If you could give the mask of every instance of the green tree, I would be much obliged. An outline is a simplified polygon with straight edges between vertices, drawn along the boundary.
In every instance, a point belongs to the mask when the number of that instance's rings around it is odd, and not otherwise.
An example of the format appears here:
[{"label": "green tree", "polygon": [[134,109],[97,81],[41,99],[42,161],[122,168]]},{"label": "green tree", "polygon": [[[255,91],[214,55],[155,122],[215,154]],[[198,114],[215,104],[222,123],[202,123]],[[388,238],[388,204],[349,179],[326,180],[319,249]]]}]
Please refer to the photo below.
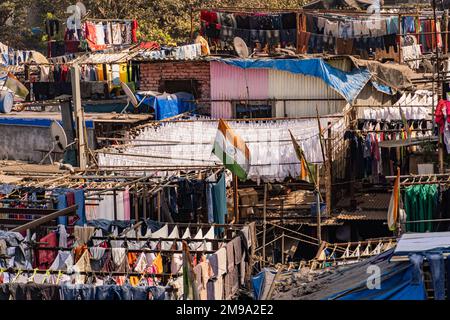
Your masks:
[{"label": "green tree", "polygon": [[[127,18],[139,20],[139,27],[138,36],[140,40],[157,41],[163,44],[172,45],[190,42],[191,28],[191,8],[199,8],[203,7],[214,8],[225,7],[290,9],[299,8],[307,1],[301,0],[266,0],[263,4],[258,0],[177,0],[86,0],[82,0],[88,12],[88,17],[110,19],[116,18],[120,19]],[[64,22],[70,14],[66,13],[67,6],[76,4],[77,0],[33,0],[29,1],[19,0],[0,1],[0,27],[7,25],[6,21],[12,21],[12,25],[0,29],[0,41],[11,38],[13,42],[25,44],[30,34],[30,26],[27,25],[26,21],[30,14],[40,16],[39,23],[33,26],[43,28],[47,11],[52,13]],[[200,20],[198,11],[192,11],[192,26],[194,30],[198,30]]]},{"label": "green tree", "polygon": [[18,0],[9,0],[5,1],[0,1],[0,41],[6,43],[4,44],[13,45],[17,47],[21,47],[25,44],[24,42],[29,34],[29,30],[26,25],[27,9],[26,2]]}]

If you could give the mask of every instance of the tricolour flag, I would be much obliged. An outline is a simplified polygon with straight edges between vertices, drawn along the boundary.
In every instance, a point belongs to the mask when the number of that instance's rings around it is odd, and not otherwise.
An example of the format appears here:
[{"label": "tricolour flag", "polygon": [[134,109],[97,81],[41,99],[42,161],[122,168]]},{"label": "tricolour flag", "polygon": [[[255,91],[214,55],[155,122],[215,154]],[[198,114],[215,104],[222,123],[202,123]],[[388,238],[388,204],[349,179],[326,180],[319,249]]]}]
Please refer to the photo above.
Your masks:
[{"label": "tricolour flag", "polygon": [[389,205],[387,218],[388,226],[391,231],[395,231],[397,228],[397,223],[399,215],[400,205],[400,168],[397,168],[397,175],[394,184],[393,190],[390,201]]},{"label": "tricolour flag", "polygon": [[195,275],[193,271],[193,267],[189,250],[187,243],[184,240],[182,243],[183,267],[183,300],[199,300],[199,296],[197,287],[195,281]]},{"label": "tricolour flag", "polygon": [[5,82],[4,86],[11,90],[14,94],[20,97],[25,98],[26,98],[29,93],[29,91],[12,73],[8,72],[6,81]]},{"label": "tricolour flag", "polygon": [[309,164],[306,159],[303,151],[290,130],[289,131],[296,154],[300,162],[300,179],[315,184],[315,176],[314,174],[315,170],[314,165]]},{"label": "tricolour flag", "polygon": [[224,120],[220,119],[212,153],[213,153],[221,160],[225,167],[242,180],[246,180],[250,167],[250,152],[244,141],[236,134],[235,134],[231,128]]}]

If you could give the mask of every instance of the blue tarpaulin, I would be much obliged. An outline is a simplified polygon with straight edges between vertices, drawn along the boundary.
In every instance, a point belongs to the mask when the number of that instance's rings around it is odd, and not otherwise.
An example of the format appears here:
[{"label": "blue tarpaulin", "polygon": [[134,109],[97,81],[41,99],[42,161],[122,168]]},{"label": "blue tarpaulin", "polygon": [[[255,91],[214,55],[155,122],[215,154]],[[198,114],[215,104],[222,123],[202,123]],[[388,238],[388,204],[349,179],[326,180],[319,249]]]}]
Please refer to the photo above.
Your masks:
[{"label": "blue tarpaulin", "polygon": [[393,95],[392,89],[390,87],[372,80],[371,82],[374,88],[379,91],[386,94],[391,95]]},{"label": "blue tarpaulin", "polygon": [[257,300],[263,300],[267,298],[267,296],[268,292],[276,274],[276,270],[275,270],[268,268],[264,268],[262,271],[255,276],[252,277],[252,284],[254,299]]},{"label": "blue tarpaulin", "polygon": [[226,59],[214,59],[221,62],[237,67],[245,69],[256,69],[260,68],[271,69],[316,77],[320,78],[328,85],[343,96],[349,103],[353,102],[370,79],[372,74],[365,68],[356,69],[351,72],[345,72],[328,64],[323,59],[317,58],[312,59]]},{"label": "blue tarpaulin", "polygon": [[408,264],[408,267],[402,269],[386,275],[382,275],[379,289],[375,288],[369,288],[364,281],[359,288],[351,289],[346,292],[341,293],[328,298],[328,299],[341,300],[426,300],[427,296],[424,282],[413,283],[413,266]]},{"label": "blue tarpaulin", "polygon": [[189,111],[193,111],[196,109],[196,105],[193,101],[194,97],[192,94],[184,92],[180,92],[172,94],[164,94],[157,96],[145,96],[136,94],[137,99],[140,101],[145,98],[141,105],[145,105],[153,107],[155,111],[155,119],[160,120],[172,117]]},{"label": "blue tarpaulin", "polygon": [[[330,271],[317,277],[311,282],[306,282],[302,283],[301,290],[295,287],[291,289],[296,294],[298,299],[305,300],[425,300],[427,298],[423,276],[418,275],[414,265],[409,261],[391,261],[395,249],[390,249],[378,255],[353,264],[333,267]],[[293,295],[288,292],[286,293],[278,293],[277,299]]]},{"label": "blue tarpaulin", "polygon": [[259,300],[263,287],[264,281],[264,272],[261,272],[255,276],[252,277],[252,281],[253,295],[255,300]]}]

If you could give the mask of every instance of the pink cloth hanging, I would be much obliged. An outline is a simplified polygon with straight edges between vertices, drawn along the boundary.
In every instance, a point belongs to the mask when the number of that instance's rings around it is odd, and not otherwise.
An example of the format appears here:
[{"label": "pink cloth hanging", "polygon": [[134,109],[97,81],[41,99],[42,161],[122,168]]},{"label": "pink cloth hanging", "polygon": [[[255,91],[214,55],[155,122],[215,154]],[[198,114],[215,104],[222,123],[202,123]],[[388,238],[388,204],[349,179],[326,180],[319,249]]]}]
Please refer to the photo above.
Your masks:
[{"label": "pink cloth hanging", "polygon": [[124,216],[124,220],[126,221],[130,220],[130,200],[129,191],[129,187],[127,186],[123,194],[123,198]]}]

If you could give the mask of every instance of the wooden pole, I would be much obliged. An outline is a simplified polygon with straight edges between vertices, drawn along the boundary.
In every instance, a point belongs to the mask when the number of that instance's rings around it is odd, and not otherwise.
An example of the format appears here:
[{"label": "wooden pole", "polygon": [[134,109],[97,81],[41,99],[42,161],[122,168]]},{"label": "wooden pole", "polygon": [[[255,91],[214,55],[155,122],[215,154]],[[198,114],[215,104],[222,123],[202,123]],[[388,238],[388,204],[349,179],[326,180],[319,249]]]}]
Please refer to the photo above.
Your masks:
[{"label": "wooden pole", "polygon": [[113,193],[113,198],[114,204],[113,202],[114,215],[114,219],[117,220],[117,192],[114,188]]},{"label": "wooden pole", "polygon": [[76,126],[77,130],[76,130],[78,145],[79,167],[84,170],[87,167],[86,150],[85,150],[84,123],[82,115],[81,94],[80,87],[80,72],[78,64],[74,64],[71,68],[72,99],[74,106],[74,111]]},{"label": "wooden pole", "polygon": [[322,241],[321,238],[321,210],[320,191],[319,193],[320,185],[320,178],[319,167],[320,166],[316,165],[317,183],[316,197],[317,207],[317,234],[318,244],[320,245]]},{"label": "wooden pole", "polygon": [[157,194],[157,217],[159,223],[161,220],[161,192],[160,190]]},{"label": "wooden pole", "polygon": [[235,223],[239,223],[239,210],[238,206],[239,206],[238,187],[238,177],[234,174],[232,175],[233,179],[233,191],[234,213],[234,217]]},{"label": "wooden pole", "polygon": [[327,154],[326,177],[326,201],[327,213],[329,217],[331,215],[332,199],[332,142],[332,135],[331,122],[328,122],[328,129],[327,150]]},{"label": "wooden pole", "polygon": [[[432,3],[433,12],[434,26],[434,35],[433,33],[435,47],[436,63],[435,72],[437,72],[437,90],[438,102],[442,97],[442,93],[441,95],[442,87],[440,69],[440,61],[439,48],[437,42],[438,38],[437,29],[437,25],[436,4],[436,0],[433,0]],[[439,148],[438,152],[439,162],[439,173],[444,173],[444,146],[442,134],[439,134]],[[433,78],[435,78],[434,75],[433,73]]]},{"label": "wooden pole", "polygon": [[61,216],[70,215],[75,213],[78,207],[78,205],[74,205],[69,207],[44,216],[38,219],[29,222],[21,226],[19,226],[11,230],[13,232],[21,232],[26,230],[35,228],[47,222],[55,219]]},{"label": "wooden pole", "polygon": [[399,32],[398,41],[399,45],[398,46],[399,51],[398,54],[398,59],[399,59],[398,63],[402,63],[402,45],[401,47],[402,41],[402,33],[403,35],[402,28],[402,16],[400,13],[398,16],[398,28]]},{"label": "wooden pole", "polygon": [[[135,217],[138,217],[139,209],[139,197],[136,191],[134,194],[134,213]],[[135,190],[137,190],[137,184],[135,184],[134,187]]]},{"label": "wooden pole", "polygon": [[143,187],[143,215],[145,221],[147,218],[147,187],[145,184]]},{"label": "wooden pole", "polygon": [[276,285],[276,283],[279,279],[282,273],[283,267],[284,266],[280,266],[277,271],[276,275],[275,276],[267,294],[267,297],[265,297],[265,300],[270,300],[271,298]]}]

